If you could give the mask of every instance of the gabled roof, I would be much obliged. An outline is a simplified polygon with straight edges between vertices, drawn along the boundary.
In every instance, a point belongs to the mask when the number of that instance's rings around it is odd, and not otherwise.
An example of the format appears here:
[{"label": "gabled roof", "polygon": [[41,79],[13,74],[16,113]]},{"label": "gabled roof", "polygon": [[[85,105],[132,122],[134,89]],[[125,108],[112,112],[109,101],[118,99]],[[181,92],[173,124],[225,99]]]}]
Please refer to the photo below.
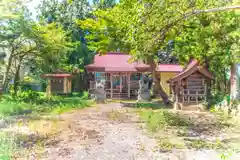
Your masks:
[{"label": "gabled roof", "polygon": [[201,66],[197,60],[192,60],[184,70],[175,76],[170,79],[169,82],[176,82],[183,79],[196,72],[198,72],[205,76],[206,78],[210,79],[214,79],[213,75],[208,70],[205,66]]},{"label": "gabled roof", "polygon": [[[109,52],[104,55],[98,55],[100,54],[95,55],[94,59],[94,63],[92,64],[87,65],[86,68],[88,71],[92,71],[111,72],[132,72],[145,71],[149,71],[150,67],[151,66],[147,65],[140,61],[130,63],[129,61],[131,57],[131,56],[125,53],[117,52]],[[183,69],[180,65],[170,64],[159,64],[157,71],[162,72],[181,72]]]},{"label": "gabled roof", "polygon": [[54,72],[46,74],[41,75],[42,78],[53,77],[61,78],[64,77],[72,77],[72,74],[69,73],[63,70],[59,69]]}]

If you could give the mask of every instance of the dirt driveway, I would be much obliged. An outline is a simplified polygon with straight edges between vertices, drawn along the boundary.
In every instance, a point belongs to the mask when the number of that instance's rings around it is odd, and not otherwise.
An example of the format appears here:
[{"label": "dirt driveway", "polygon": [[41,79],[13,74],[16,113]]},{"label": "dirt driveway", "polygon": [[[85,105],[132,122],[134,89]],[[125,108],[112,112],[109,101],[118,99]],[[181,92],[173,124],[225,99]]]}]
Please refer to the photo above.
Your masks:
[{"label": "dirt driveway", "polygon": [[[159,159],[160,154],[155,152],[156,141],[148,136],[144,132],[140,127],[141,123],[138,119],[135,114],[128,109],[120,107],[120,104],[105,104],[93,108],[89,108],[79,111],[65,114],[61,116],[61,119],[68,120],[68,129],[62,130],[58,137],[61,139],[59,143],[52,147],[48,148],[48,152],[43,159],[50,160],[62,159],[85,160],[106,160],[110,160],[150,159]],[[69,123],[70,118],[71,122]]]},{"label": "dirt driveway", "polygon": [[[212,150],[174,150],[171,152],[164,153],[159,151],[159,147],[157,147],[157,141],[144,128],[144,123],[140,121],[136,113],[131,110],[133,109],[123,108],[117,103],[112,103],[110,104],[104,104],[89,108],[74,111],[60,115],[56,120],[45,120],[37,119],[32,125],[28,125],[30,129],[34,128],[38,136],[30,136],[32,141],[41,141],[40,145],[33,150],[31,150],[32,146],[25,143],[22,143],[28,152],[29,150],[27,159],[59,160],[221,160],[220,154]],[[233,155],[228,159],[239,160],[240,156]],[[19,158],[19,152],[15,159],[25,159],[27,157]],[[44,138],[48,131],[49,136]],[[26,155],[26,152],[20,152]]]}]

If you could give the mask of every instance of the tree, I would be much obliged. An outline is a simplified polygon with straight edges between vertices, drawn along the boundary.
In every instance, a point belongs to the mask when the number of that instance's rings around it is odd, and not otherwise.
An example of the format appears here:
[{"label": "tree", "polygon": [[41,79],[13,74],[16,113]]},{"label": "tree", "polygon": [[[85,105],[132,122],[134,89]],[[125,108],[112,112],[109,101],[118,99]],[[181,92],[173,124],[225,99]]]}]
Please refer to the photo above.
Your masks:
[{"label": "tree", "polygon": [[[97,37],[95,40],[91,37],[89,43],[93,43],[97,51],[110,50],[113,44],[122,43],[120,50],[124,50],[128,49],[134,60],[141,60],[150,65],[153,76],[154,85],[154,92],[160,94],[165,103],[169,102],[167,94],[163,90],[160,84],[161,77],[156,71],[156,66],[157,62],[165,63],[164,59],[159,59],[158,52],[166,49],[169,41],[174,39],[181,33],[185,26],[186,19],[204,12],[214,12],[218,10],[227,10],[230,8],[219,8],[217,7],[227,5],[228,3],[224,1],[185,1],[180,0],[174,1],[169,0],[163,1],[158,0],[150,1],[142,0],[144,1],[132,0],[125,0],[112,9],[104,10],[95,12],[94,18],[79,22],[81,27],[91,28],[92,37]],[[215,8],[219,9],[205,10],[209,8]],[[119,45],[116,45],[119,49]]]},{"label": "tree", "polygon": [[[207,65],[211,71],[214,75],[217,88],[222,94],[223,92],[228,93],[228,83],[227,85],[226,74],[231,67],[231,97],[235,98],[237,94],[236,92],[237,88],[236,79],[236,63],[239,63],[239,56],[240,54],[239,49],[240,29],[240,18],[235,11],[224,12],[212,14],[202,14],[193,18],[185,23],[185,27],[182,31],[182,34],[175,39],[175,54],[181,61],[186,62],[191,57],[196,58]],[[219,86],[225,85],[224,90]]]},{"label": "tree", "polygon": [[79,82],[78,80],[79,76],[79,72],[84,72],[84,66],[88,64],[92,61],[92,56],[91,51],[86,44],[85,35],[88,33],[76,24],[76,20],[82,20],[86,18],[91,16],[90,12],[91,8],[87,0],[82,0],[62,1],[62,2],[55,0],[44,0],[39,7],[39,18],[50,24],[51,23],[56,23],[62,25],[65,31],[75,45],[75,49],[70,52],[68,57],[61,62],[61,68],[70,72],[75,75],[73,81],[72,85],[73,90],[78,87]]},{"label": "tree", "polygon": [[73,50],[68,58],[64,63],[67,65],[63,68],[65,68],[70,71],[72,71],[73,67],[76,67],[82,69],[84,65],[89,64],[91,60],[91,55],[90,57],[89,51],[85,43],[85,38],[84,40],[85,32],[84,33],[78,25],[75,24],[76,20],[83,19],[89,16],[90,7],[88,1],[86,0],[80,0],[64,1],[60,2],[56,0],[53,1],[49,0],[45,0],[40,4],[39,9],[39,17],[40,19],[44,19],[47,23],[54,23],[52,22],[59,24],[63,26],[63,28],[76,46],[75,50]]},{"label": "tree", "polygon": [[98,9],[102,9],[111,8],[115,6],[117,2],[115,1],[117,0],[93,0],[93,5]]},{"label": "tree", "polygon": [[16,18],[17,16],[17,14],[12,11],[17,8],[18,8],[17,4],[21,2],[20,1],[14,0],[1,0],[0,3],[0,20],[2,20],[10,18]]},{"label": "tree", "polygon": [[22,66],[27,65],[31,68],[35,63],[35,66],[43,69],[44,67],[50,69],[51,69],[55,66],[59,65],[59,60],[64,57],[72,45],[68,41],[66,34],[63,30],[61,26],[53,23],[45,25],[41,25],[28,19],[24,15],[20,15],[17,19],[6,21],[7,23],[1,33],[1,37],[3,37],[1,42],[1,46],[3,46],[7,54],[9,54],[8,62],[6,68],[4,81],[3,81],[5,90],[8,85],[9,78],[13,76],[14,82],[14,90],[16,94],[19,83],[19,78],[20,70]]}]

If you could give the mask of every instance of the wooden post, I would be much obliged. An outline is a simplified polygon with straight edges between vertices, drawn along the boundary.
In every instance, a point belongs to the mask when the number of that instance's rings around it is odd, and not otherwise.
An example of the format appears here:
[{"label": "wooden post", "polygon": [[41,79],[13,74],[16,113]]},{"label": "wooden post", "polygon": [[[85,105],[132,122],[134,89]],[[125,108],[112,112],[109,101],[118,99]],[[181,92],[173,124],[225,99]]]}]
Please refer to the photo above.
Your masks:
[{"label": "wooden post", "polygon": [[119,74],[120,82],[120,92],[122,92],[122,78],[121,74]]},{"label": "wooden post", "polygon": [[204,93],[205,91],[204,96],[204,100],[207,101],[207,95],[208,97],[207,93],[207,89],[208,91],[207,86],[205,83],[204,88]]},{"label": "wooden post", "polygon": [[68,80],[68,93],[71,93],[72,91],[72,83],[70,82],[72,82],[69,78]]},{"label": "wooden post", "polygon": [[50,98],[51,94],[51,78],[50,78],[46,81],[48,82],[47,87],[46,91],[47,89],[47,97]]},{"label": "wooden post", "polygon": [[111,87],[111,92],[110,90],[111,94],[111,100],[113,96],[113,75],[114,74],[110,73],[110,77]]},{"label": "wooden post", "polygon": [[67,93],[67,80],[68,82],[67,77],[64,77],[64,81],[63,79],[64,82],[63,83],[64,87],[64,91],[62,92]]},{"label": "wooden post", "polygon": [[130,87],[131,77],[130,79],[131,75],[129,72],[128,77],[128,98],[130,99],[131,98],[130,95]]}]

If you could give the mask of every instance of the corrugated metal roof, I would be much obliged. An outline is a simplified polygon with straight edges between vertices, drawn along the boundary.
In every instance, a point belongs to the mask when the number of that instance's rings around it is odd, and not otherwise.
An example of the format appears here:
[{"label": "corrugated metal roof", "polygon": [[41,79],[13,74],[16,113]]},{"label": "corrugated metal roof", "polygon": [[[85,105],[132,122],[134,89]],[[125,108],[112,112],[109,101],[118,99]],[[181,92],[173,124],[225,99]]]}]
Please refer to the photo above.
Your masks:
[{"label": "corrugated metal roof", "polygon": [[[147,65],[140,61],[131,63],[129,63],[129,58],[130,60],[131,56],[125,53],[117,52],[110,52],[103,55],[98,54],[96,55],[95,55],[93,64],[87,65],[86,68],[91,68],[92,71],[95,68],[105,68],[103,69],[107,72],[115,72],[113,71],[120,72],[135,72],[139,70],[137,69],[148,68],[149,68],[149,65]],[[159,64],[157,71],[164,72],[181,72],[183,69],[180,65],[172,64]]]}]

